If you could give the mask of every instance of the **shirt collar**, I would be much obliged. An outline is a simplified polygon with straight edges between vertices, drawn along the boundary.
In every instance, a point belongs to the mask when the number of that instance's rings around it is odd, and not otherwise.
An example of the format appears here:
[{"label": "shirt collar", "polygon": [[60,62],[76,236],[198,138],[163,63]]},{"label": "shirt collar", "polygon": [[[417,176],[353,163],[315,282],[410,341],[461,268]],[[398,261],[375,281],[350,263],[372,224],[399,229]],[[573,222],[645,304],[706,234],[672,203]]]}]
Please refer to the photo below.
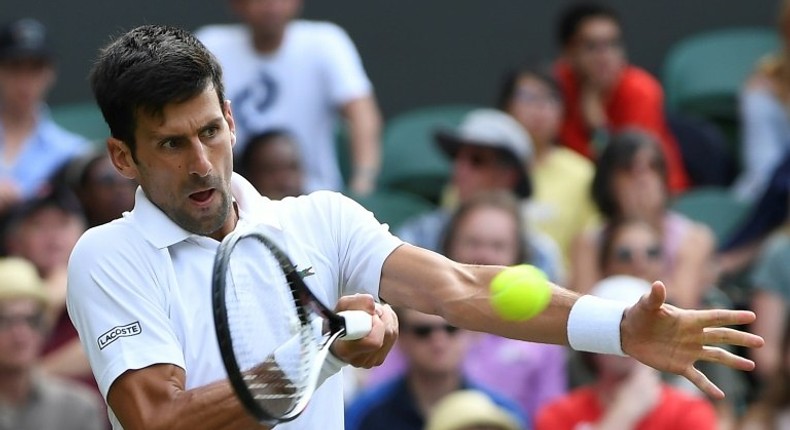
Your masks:
[{"label": "shirt collar", "polygon": [[[157,249],[163,249],[198,235],[185,230],[168,217],[162,210],[149,200],[142,188],[138,186],[135,196],[135,206],[130,213],[124,215],[138,227],[143,237]],[[234,172],[231,178],[231,193],[238,206],[240,219],[250,222],[267,225],[281,231],[281,226],[273,208],[275,203],[259,194],[255,188],[243,177]]]}]

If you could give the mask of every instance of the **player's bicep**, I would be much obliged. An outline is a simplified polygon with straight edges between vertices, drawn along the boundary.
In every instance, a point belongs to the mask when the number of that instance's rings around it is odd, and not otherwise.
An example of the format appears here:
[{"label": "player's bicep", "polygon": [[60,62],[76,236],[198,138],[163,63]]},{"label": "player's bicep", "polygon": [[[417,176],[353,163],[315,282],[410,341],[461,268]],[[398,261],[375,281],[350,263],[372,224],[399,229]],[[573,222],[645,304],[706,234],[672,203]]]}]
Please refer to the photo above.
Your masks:
[{"label": "player's bicep", "polygon": [[167,415],[177,396],[184,392],[185,386],[185,373],[183,369],[177,366],[169,364],[157,364],[141,369],[126,371],[115,380],[110,387],[107,396],[107,403],[125,429],[151,428],[167,421]]}]

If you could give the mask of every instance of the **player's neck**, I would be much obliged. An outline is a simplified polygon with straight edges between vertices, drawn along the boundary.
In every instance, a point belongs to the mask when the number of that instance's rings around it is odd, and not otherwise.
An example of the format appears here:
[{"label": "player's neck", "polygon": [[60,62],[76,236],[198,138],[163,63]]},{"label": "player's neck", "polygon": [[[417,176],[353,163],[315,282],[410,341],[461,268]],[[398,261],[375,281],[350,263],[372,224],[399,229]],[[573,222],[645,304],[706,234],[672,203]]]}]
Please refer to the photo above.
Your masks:
[{"label": "player's neck", "polygon": [[427,412],[443,397],[451,392],[458,390],[461,386],[461,376],[459,372],[451,372],[439,374],[410,371],[407,376],[407,383],[418,408],[423,414],[427,416]]}]

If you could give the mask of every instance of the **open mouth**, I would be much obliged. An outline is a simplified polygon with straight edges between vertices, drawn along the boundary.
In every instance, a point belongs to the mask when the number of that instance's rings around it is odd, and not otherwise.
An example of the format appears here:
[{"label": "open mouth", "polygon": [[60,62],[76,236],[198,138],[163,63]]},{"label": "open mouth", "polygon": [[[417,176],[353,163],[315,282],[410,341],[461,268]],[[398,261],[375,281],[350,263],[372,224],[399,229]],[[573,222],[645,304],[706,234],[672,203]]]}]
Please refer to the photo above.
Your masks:
[{"label": "open mouth", "polygon": [[190,194],[189,198],[195,202],[200,203],[204,203],[208,201],[212,197],[215,192],[214,188]]}]

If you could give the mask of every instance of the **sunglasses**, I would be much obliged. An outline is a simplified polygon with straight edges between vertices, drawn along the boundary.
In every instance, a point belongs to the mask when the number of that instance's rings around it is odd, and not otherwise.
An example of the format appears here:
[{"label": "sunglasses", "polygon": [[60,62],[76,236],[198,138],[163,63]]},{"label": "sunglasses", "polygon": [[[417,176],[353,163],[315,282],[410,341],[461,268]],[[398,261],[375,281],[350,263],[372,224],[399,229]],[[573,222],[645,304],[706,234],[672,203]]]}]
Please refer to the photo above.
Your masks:
[{"label": "sunglasses", "polygon": [[661,247],[657,245],[653,245],[643,250],[638,250],[628,247],[619,247],[615,249],[614,256],[615,260],[625,263],[631,263],[636,259],[637,253],[639,253],[648,260],[657,260],[661,258],[663,253]]},{"label": "sunglasses", "polygon": [[419,339],[426,339],[430,337],[435,331],[444,331],[447,335],[451,336],[458,332],[459,328],[448,324],[443,324],[439,325],[411,325],[401,328],[412,334]]}]

